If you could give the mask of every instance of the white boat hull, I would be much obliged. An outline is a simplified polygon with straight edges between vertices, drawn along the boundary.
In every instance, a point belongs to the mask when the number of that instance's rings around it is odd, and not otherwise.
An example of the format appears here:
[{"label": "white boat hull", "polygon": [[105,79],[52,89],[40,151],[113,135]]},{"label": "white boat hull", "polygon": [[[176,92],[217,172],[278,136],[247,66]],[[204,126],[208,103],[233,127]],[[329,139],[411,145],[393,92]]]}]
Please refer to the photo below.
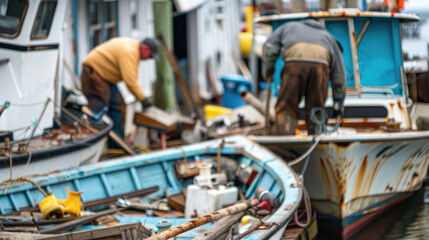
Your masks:
[{"label": "white boat hull", "polygon": [[[92,143],[88,147],[79,149],[74,151],[63,154],[58,154],[52,157],[48,157],[37,161],[31,161],[31,156],[28,164],[13,165],[13,155],[12,158],[12,179],[14,179],[25,176],[38,175],[42,175],[50,173],[56,171],[68,169],[97,162],[102,154],[107,137],[105,136]],[[10,179],[10,167],[0,168],[0,182]],[[54,152],[55,148],[52,149]]]},{"label": "white boat hull", "polygon": [[[364,218],[375,217],[373,213],[380,213],[401,200],[412,192],[420,189],[428,169],[429,155],[429,131],[408,131],[410,132],[344,135],[325,136],[311,154],[307,169],[304,174],[304,183],[310,194],[312,204],[315,209],[326,218],[337,221],[336,225],[341,228],[343,237],[349,236],[369,222]],[[310,146],[312,142],[312,137],[284,136],[272,136],[268,137],[252,136],[251,139],[273,150],[285,159],[303,154]],[[304,164],[305,159],[294,167],[299,172]]]}]

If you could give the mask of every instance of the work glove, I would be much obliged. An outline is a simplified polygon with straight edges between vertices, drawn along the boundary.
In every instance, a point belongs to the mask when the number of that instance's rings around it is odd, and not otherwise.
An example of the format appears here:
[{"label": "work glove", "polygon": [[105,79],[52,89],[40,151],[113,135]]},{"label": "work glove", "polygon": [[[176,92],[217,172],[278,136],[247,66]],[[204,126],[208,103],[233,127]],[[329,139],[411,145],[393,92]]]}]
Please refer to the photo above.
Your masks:
[{"label": "work glove", "polygon": [[338,120],[342,121],[342,119],[344,115],[344,100],[342,99],[334,99],[333,111],[334,117],[337,121]]},{"label": "work glove", "polygon": [[153,106],[152,102],[147,98],[145,98],[145,99],[141,101],[144,111],[146,111],[149,107]]}]

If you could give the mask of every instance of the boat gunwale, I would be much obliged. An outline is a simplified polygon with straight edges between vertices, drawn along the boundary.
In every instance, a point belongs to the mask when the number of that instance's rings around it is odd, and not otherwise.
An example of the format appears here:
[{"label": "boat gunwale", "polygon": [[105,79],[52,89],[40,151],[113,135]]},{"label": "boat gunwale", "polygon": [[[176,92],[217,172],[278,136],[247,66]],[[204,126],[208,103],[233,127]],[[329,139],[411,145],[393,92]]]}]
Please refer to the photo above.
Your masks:
[{"label": "boat gunwale", "polygon": [[[82,140],[75,141],[64,144],[60,146],[57,146],[50,148],[33,151],[31,151],[31,161],[33,162],[43,160],[61,155],[62,155],[91,147],[89,144],[95,143],[106,137],[108,133],[113,127],[113,123],[110,123],[104,128],[98,132]],[[13,161],[13,166],[18,165],[23,165],[27,163],[30,156],[30,152],[15,154],[10,155]],[[10,167],[10,156],[0,156],[0,168],[6,168]]]},{"label": "boat gunwale", "polygon": [[352,11],[345,9],[335,9],[331,11],[304,12],[298,13],[291,13],[279,14],[264,16],[260,16],[254,19],[256,23],[268,23],[273,21],[284,20],[302,19],[310,17],[314,17],[322,19],[332,19],[350,17],[355,17],[392,18],[396,18],[403,22],[409,22],[420,21],[420,17],[418,15],[410,13],[399,13],[381,12],[359,11]]},{"label": "boat gunwale", "polygon": [[[410,130],[400,132],[366,133],[359,133],[347,134],[341,135],[337,133],[329,134],[325,134],[317,135],[322,137],[319,143],[342,142],[367,142],[386,141],[390,142],[397,141],[409,141],[425,139],[429,139],[429,130],[424,131]],[[313,135],[305,136],[287,136],[275,135],[267,136],[253,135],[249,135],[249,139],[257,143],[262,144],[294,144],[313,143]]]}]

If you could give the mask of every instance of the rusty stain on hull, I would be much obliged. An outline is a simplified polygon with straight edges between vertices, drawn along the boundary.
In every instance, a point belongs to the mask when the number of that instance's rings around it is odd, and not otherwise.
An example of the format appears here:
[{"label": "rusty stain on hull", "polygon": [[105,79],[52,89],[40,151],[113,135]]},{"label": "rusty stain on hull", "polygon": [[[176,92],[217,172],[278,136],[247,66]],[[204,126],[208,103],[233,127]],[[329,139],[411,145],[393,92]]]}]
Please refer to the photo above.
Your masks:
[{"label": "rusty stain on hull", "polygon": [[[311,197],[320,201],[324,199],[337,205],[339,210],[330,206],[330,215],[343,217],[365,209],[371,206],[393,194],[415,190],[422,182],[429,163],[429,139],[424,139],[411,141],[397,140],[393,139],[392,141],[350,142],[343,143],[323,142],[318,145],[312,155],[311,163],[318,162],[318,167],[310,170],[312,174],[306,174],[304,182],[313,189],[318,189]],[[291,145],[267,145],[285,152],[292,150],[301,155],[309,146],[302,144]]]},{"label": "rusty stain on hull", "polygon": [[[326,198],[330,200],[334,200],[333,198],[331,185],[332,181],[330,180],[330,176],[332,176],[332,170],[328,165],[329,160],[325,160],[322,158],[320,158],[320,163],[321,169],[323,173],[322,175],[322,179],[326,188]],[[336,200],[335,202],[337,202]]]},{"label": "rusty stain on hull", "polygon": [[356,189],[358,189],[359,190],[355,191],[354,197],[356,197],[358,196],[357,192],[360,192],[362,188],[362,181],[364,181],[365,173],[368,163],[368,157],[367,154],[363,160],[362,164],[361,164],[359,169],[358,174],[356,185]]},{"label": "rusty stain on hull", "polygon": [[402,102],[401,98],[400,100],[399,98],[397,101],[398,108],[401,110],[405,109],[404,108]]}]

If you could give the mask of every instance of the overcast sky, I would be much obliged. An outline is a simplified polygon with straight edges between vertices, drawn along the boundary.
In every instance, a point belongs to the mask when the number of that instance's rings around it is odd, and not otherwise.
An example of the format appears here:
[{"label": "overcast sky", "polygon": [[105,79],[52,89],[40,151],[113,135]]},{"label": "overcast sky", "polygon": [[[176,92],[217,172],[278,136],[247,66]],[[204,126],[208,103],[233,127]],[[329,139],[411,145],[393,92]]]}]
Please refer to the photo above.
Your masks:
[{"label": "overcast sky", "polygon": [[404,12],[413,12],[420,15],[429,15],[429,0],[406,0]]}]

